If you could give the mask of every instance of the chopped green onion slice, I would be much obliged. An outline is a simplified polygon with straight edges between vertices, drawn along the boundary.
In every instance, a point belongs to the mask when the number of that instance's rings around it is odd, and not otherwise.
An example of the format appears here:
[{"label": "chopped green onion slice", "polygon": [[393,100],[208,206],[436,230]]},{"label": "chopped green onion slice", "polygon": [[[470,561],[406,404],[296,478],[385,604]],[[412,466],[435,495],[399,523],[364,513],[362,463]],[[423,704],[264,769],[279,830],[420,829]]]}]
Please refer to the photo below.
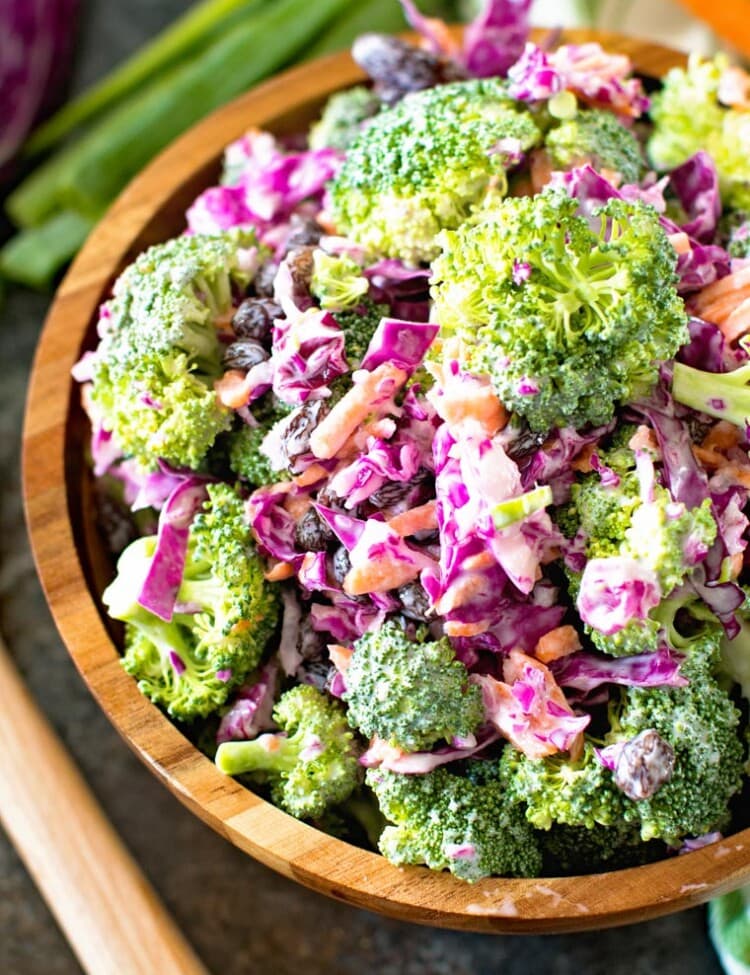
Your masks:
[{"label": "chopped green onion slice", "polygon": [[499,530],[507,527],[544,508],[553,501],[552,491],[550,485],[539,486],[524,494],[504,501],[495,506],[492,513],[495,526]]},{"label": "chopped green onion slice", "polygon": [[548,102],[548,110],[551,116],[557,119],[564,120],[572,119],[576,116],[578,109],[578,105],[576,97],[572,92],[565,90],[552,96]]}]

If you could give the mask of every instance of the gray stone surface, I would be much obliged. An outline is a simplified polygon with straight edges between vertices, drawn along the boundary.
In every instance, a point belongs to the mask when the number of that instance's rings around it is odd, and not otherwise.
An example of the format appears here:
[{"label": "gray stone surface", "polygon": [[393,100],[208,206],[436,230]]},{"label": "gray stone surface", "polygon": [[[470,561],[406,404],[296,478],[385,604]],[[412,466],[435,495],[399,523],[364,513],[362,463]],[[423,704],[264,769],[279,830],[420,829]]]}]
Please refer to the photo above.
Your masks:
[{"label": "gray stone surface", "polygon": [[[36,580],[26,540],[20,500],[18,453],[26,379],[47,302],[43,297],[14,292],[0,313],[0,474],[0,627],[33,693],[77,761],[110,818],[213,974],[271,973],[275,975],[361,975],[364,971],[389,975],[522,975],[532,972],[550,975],[719,975],[720,970],[706,939],[704,913],[700,910],[624,929],[571,936],[493,938],[413,927],[340,905],[303,889],[259,866],[189,814],[132,755],[102,715],[80,680],[55,631]],[[0,832],[0,974],[11,975],[80,975],[80,970],[14,851]],[[187,5],[184,0],[90,0],[83,32],[77,84],[93,79]],[[33,745],[29,742],[29,765],[33,773]]]}]

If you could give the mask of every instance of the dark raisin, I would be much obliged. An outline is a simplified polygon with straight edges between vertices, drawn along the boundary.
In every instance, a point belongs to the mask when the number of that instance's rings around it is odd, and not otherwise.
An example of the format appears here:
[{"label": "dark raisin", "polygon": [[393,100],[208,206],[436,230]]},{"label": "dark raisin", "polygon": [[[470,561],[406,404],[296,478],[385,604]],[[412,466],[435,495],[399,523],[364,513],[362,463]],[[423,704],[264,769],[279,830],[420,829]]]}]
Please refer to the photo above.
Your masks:
[{"label": "dark raisin", "polygon": [[332,559],[332,570],[334,578],[339,584],[343,584],[345,578],[351,567],[351,562],[346,547],[342,545],[334,552]]},{"label": "dark raisin", "polygon": [[671,779],[675,765],[675,754],[672,746],[653,729],[646,729],[624,744],[617,759],[614,771],[614,780],[619,789],[629,798],[635,801],[640,801],[651,797],[665,784]]},{"label": "dark raisin", "polygon": [[375,83],[374,92],[387,105],[395,104],[407,93],[425,89],[464,77],[462,70],[454,61],[436,55],[392,36],[378,33],[366,33],[357,38],[352,48],[352,56]]},{"label": "dark raisin", "polygon": [[519,462],[538,450],[546,440],[546,434],[534,432],[528,428],[524,428],[514,440],[507,446],[506,451],[509,457],[514,461]]},{"label": "dark raisin", "polygon": [[329,545],[336,537],[328,526],[317,513],[314,508],[309,508],[297,524],[295,530],[295,544],[300,551],[311,552],[321,552],[326,551]]},{"label": "dark raisin", "polygon": [[323,235],[323,231],[319,224],[313,219],[304,219],[296,216],[292,221],[291,228],[285,242],[285,247],[287,251],[306,246],[317,245]]},{"label": "dark raisin", "polygon": [[418,491],[420,486],[432,475],[422,467],[410,481],[387,481],[372,494],[368,500],[375,508],[386,508],[393,507],[412,495]]},{"label": "dark raisin", "polygon": [[253,290],[258,297],[269,298],[273,298],[274,294],[274,283],[278,267],[277,263],[271,261],[267,261],[261,266],[256,274],[253,284]]},{"label": "dark raisin", "polygon": [[296,675],[299,681],[304,684],[309,684],[321,691],[327,691],[331,681],[336,672],[334,667],[330,663],[323,660],[314,660],[305,662],[297,669]]},{"label": "dark raisin", "polygon": [[397,593],[401,606],[401,613],[410,619],[420,622],[426,622],[430,616],[430,602],[428,594],[420,582],[416,580],[399,588]]},{"label": "dark raisin", "polygon": [[303,619],[300,626],[297,644],[297,648],[303,659],[310,661],[320,659],[323,655],[327,642],[322,633],[314,630],[309,615]]},{"label": "dark raisin", "polygon": [[274,319],[282,317],[283,313],[279,305],[272,300],[265,298],[248,298],[243,301],[236,311],[232,320],[232,327],[237,336],[244,339],[253,339],[259,342],[270,343]]},{"label": "dark raisin", "polygon": [[289,469],[294,472],[296,461],[305,454],[309,452],[312,433],[328,412],[328,406],[324,400],[313,400],[306,403],[290,414],[283,437],[283,449],[286,456]]},{"label": "dark raisin", "polygon": [[111,554],[117,556],[139,535],[127,507],[108,494],[105,488],[97,485],[96,490],[96,516],[97,524],[105,540],[107,547]]},{"label": "dark raisin", "polygon": [[311,246],[302,246],[290,251],[286,257],[286,262],[289,266],[295,293],[308,293],[314,270],[314,254],[315,248]]},{"label": "dark raisin", "polygon": [[225,368],[247,371],[269,358],[269,353],[256,339],[244,338],[236,341],[227,346],[223,354],[223,364]]}]

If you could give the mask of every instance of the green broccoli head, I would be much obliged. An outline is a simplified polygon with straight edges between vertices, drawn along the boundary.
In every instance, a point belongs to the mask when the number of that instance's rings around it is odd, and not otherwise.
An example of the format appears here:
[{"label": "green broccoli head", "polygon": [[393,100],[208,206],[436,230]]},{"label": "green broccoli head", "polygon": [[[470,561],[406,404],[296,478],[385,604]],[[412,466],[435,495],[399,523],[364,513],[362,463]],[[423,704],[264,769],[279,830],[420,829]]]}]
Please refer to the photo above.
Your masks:
[{"label": "green broccoli head", "polygon": [[[510,159],[540,142],[541,134],[531,115],[509,99],[504,84],[496,79],[456,82],[407,95],[394,107],[380,112],[350,146],[345,162],[330,186],[332,216],[340,231],[366,247],[370,254],[400,258],[410,263],[433,260],[439,249],[434,239],[441,229],[458,227],[488,192],[499,197],[506,193],[506,170]],[[510,156],[502,147],[513,146]]]},{"label": "green broccoli head", "polygon": [[[657,839],[676,846],[686,837],[696,836],[727,826],[729,803],[742,784],[743,750],[738,731],[740,715],[726,692],[719,687],[714,677],[720,639],[720,627],[705,628],[695,641],[684,643],[686,658],[681,671],[690,683],[684,687],[619,688],[609,708],[609,729],[600,740],[586,739],[582,755],[575,759],[561,753],[545,759],[531,759],[509,747],[502,756],[502,778],[512,799],[525,806],[527,819],[540,830],[559,825],[589,829],[633,825],[644,842]],[[616,774],[596,758],[595,747],[627,744],[645,733],[658,736],[673,755],[673,770],[639,799],[631,798],[616,781]],[[635,776],[640,772],[636,756]],[[651,774],[643,765],[643,775]]]},{"label": "green broccoli head", "polygon": [[356,308],[367,294],[370,284],[362,272],[362,267],[347,255],[330,255],[321,249],[315,249],[313,257],[313,273],[310,287],[312,294],[316,297],[321,308],[335,312],[350,310]]},{"label": "green broccoli head", "polygon": [[208,485],[209,500],[191,526],[183,575],[176,602],[178,609],[168,623],[137,604],[138,589],[147,572],[156,549],[156,535],[135,540],[120,556],[117,576],[102,595],[111,617],[126,622],[124,668],[138,680],[141,691],[175,717],[185,721],[209,714],[225,702],[229,694],[258,663],[279,619],[278,599],[272,587],[264,580],[262,563],[256,553],[248,526],[243,517],[243,502],[227,484]]},{"label": "green broccoli head", "polygon": [[719,53],[712,61],[692,55],[686,69],[674,68],[665,77],[662,90],[652,98],[651,115],[654,125],[648,145],[648,154],[656,169],[668,170],[678,166],[699,150],[706,150],[715,162],[719,176],[722,199],[726,205],[738,208],[750,208],[750,117],[745,110],[725,106],[719,101],[720,79],[729,66],[727,56]]},{"label": "green broccoli head", "polygon": [[354,645],[354,652],[346,674],[346,691],[343,697],[347,704],[349,722],[368,737],[375,735],[408,752],[427,749],[442,740],[450,742],[454,737],[465,737],[476,731],[484,716],[480,688],[469,683],[466,668],[456,657],[447,638],[428,643],[426,628],[418,632],[416,640],[410,640],[398,622],[386,622],[378,631],[365,633]]},{"label": "green broccoli head", "polygon": [[724,690],[720,688],[710,672],[710,662],[718,651],[718,638],[713,640],[714,652],[707,654],[710,645],[704,642],[700,650],[689,650],[682,672],[691,682],[686,688],[625,688],[621,693],[617,726],[610,736],[613,741],[630,740],[645,729],[653,729],[674,750],[675,762],[673,775],[654,795],[636,802],[626,799],[626,820],[639,824],[642,840],[661,839],[675,846],[686,837],[702,835],[713,830],[726,828],[729,820],[729,802],[742,786],[744,750],[739,734],[740,713]]},{"label": "green broccoli head", "polygon": [[265,734],[254,740],[222,743],[217,750],[216,765],[228,775],[251,774],[270,784],[272,800],[296,818],[319,818],[331,806],[344,802],[359,784],[360,772],[357,750],[342,707],[338,703],[311,685],[298,685],[282,695],[274,710],[273,717],[281,730],[280,734]]},{"label": "green broccoli head", "polygon": [[[598,232],[577,211],[578,203],[556,188],[530,198],[508,198],[479,214],[476,220],[441,235],[443,252],[434,263],[433,295],[442,338],[459,338],[462,364],[473,372],[489,374],[503,404],[524,417],[534,431],[547,432],[551,427],[607,423],[617,405],[648,391],[656,381],[659,362],[671,358],[687,339],[686,314],[676,291],[675,254],[651,206],[614,199],[598,209]],[[439,355],[443,343],[435,343],[430,353]]]},{"label": "green broccoli head", "polygon": [[558,753],[546,758],[531,758],[509,746],[504,750],[501,760],[501,777],[510,799],[525,808],[526,819],[537,829],[548,830],[555,824],[592,829],[598,826],[613,827],[625,821],[626,796],[614,785],[611,772],[596,758],[594,743],[587,738],[581,755],[575,759],[564,753]]},{"label": "green broccoli head", "polygon": [[336,312],[334,316],[345,337],[345,356],[352,370],[357,368],[363,359],[373,336],[379,324],[382,317],[388,316],[390,310],[386,304],[376,303],[366,297],[355,308]]},{"label": "green broccoli head", "polygon": [[253,404],[253,415],[257,422],[257,426],[242,425],[239,429],[232,431],[227,438],[229,467],[234,473],[254,487],[259,487],[288,479],[289,475],[286,470],[275,470],[271,458],[261,451],[261,445],[271,428],[288,415],[288,408],[284,409],[270,394],[257,404]]},{"label": "green broccoli head", "polygon": [[441,767],[424,775],[403,775],[378,768],[368,770],[366,781],[375,793],[384,816],[391,824],[381,834],[379,847],[385,858],[398,865],[425,864],[433,870],[447,870],[469,883],[492,875],[528,877],[539,876],[542,860],[538,841],[531,826],[525,821],[522,808],[511,802],[498,777],[496,762],[475,763],[469,775],[462,777]]},{"label": "green broccoli head", "polygon": [[544,854],[546,875],[571,874],[588,874],[601,870],[613,870],[645,864],[663,856],[663,844],[656,842],[644,843],[636,826],[619,824],[608,826],[594,824],[591,828],[560,825],[553,825],[549,830],[538,833]]},{"label": "green broccoli head", "polygon": [[309,147],[314,150],[331,148],[343,151],[347,150],[359,134],[363,122],[377,113],[381,105],[380,101],[372,91],[364,86],[356,86],[347,90],[331,95],[324,108],[320,119],[311,127],[309,135]]},{"label": "green broccoli head", "polygon": [[158,457],[178,465],[198,467],[218,434],[230,426],[230,411],[220,404],[212,385],[222,372],[221,349],[214,322],[231,308],[235,290],[245,288],[250,279],[244,259],[248,250],[257,246],[253,233],[230,231],[216,236],[186,235],[148,249],[119,277],[107,308],[106,329],[97,354],[91,398],[104,426],[127,455],[135,457],[145,469],[154,469]]},{"label": "green broccoli head", "polygon": [[612,112],[599,110],[581,110],[574,118],[563,122],[551,130],[546,136],[545,145],[554,169],[568,170],[589,162],[598,171],[603,169],[619,173],[624,183],[635,183],[639,181],[643,167],[640,145],[632,131],[624,126]]},{"label": "green broccoli head", "polygon": [[[708,498],[700,507],[689,509],[683,504],[675,502],[667,489],[656,483],[653,488],[653,500],[645,501],[641,496],[639,478],[635,471],[627,470],[629,448],[621,446],[602,453],[602,458],[608,466],[614,459],[624,465],[618,485],[605,485],[597,473],[587,474],[571,488],[571,503],[566,510],[566,517],[577,520],[578,527],[585,533],[585,553],[588,559],[625,558],[634,560],[654,574],[664,599],[643,619],[634,619],[614,633],[606,634],[586,625],[586,631],[598,649],[613,656],[627,656],[655,650],[660,638],[676,646],[672,641],[680,639],[674,624],[675,615],[687,603],[697,600],[693,593],[672,598],[672,594],[694,569],[696,553],[707,551],[716,539],[717,527]],[[582,575],[567,569],[572,599],[578,600]]]}]

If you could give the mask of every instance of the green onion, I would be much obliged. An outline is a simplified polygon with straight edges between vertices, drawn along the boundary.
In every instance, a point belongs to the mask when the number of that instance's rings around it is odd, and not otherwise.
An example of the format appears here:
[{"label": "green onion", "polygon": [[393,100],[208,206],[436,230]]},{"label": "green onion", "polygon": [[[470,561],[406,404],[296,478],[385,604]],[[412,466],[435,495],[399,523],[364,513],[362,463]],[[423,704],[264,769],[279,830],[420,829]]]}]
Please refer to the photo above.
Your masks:
[{"label": "green onion", "polygon": [[350,5],[348,0],[275,0],[272,6],[236,25],[194,60],[176,68],[124,102],[81,137],[34,172],[7,200],[8,213],[21,226],[36,226],[60,208],[96,214],[110,203],[125,184],[160,150],[199,119],[297,57],[309,42]]},{"label": "green onion", "polygon": [[496,505],[491,512],[496,529],[501,530],[544,508],[553,502],[552,488],[546,484],[535,488],[519,496],[505,500]]},{"label": "green onion", "polygon": [[0,274],[9,279],[35,289],[44,289],[50,285],[58,269],[72,258],[85,240],[93,226],[94,221],[74,211],[60,211],[40,226],[23,231],[11,239],[0,251]]},{"label": "green onion", "polygon": [[256,11],[266,0],[203,0],[99,82],[68,103],[51,118],[34,131],[24,148],[25,153],[31,155],[50,148],[76,128],[112,106],[134,91],[145,82],[189,56],[227,31],[240,19]]}]

